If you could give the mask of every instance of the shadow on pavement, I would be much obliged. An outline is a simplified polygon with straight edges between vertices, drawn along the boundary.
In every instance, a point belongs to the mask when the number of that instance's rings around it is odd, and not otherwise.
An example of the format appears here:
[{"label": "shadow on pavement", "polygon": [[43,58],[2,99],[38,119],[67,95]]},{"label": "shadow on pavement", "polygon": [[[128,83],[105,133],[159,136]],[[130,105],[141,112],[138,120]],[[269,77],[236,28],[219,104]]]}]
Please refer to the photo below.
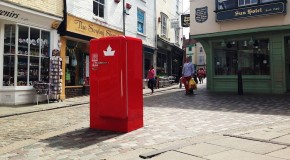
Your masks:
[{"label": "shadow on pavement", "polygon": [[123,133],[112,132],[110,131],[97,130],[88,128],[83,128],[85,129],[77,130],[72,132],[68,132],[57,136],[42,140],[43,143],[47,143],[49,147],[63,149],[72,149],[70,148],[80,149],[93,145],[104,146],[105,141],[118,136],[121,136]]},{"label": "shadow on pavement", "polygon": [[183,93],[185,93],[184,89],[179,89],[174,92],[160,94],[157,96],[153,96],[144,98],[144,107],[157,107],[174,108],[187,109],[202,110],[221,111],[228,112],[249,113],[253,114],[274,115],[281,115],[290,116],[290,94],[269,94],[251,93],[247,93],[243,95],[239,95],[236,93],[230,93],[210,92],[205,88],[201,88],[195,91],[195,95],[188,96]]}]

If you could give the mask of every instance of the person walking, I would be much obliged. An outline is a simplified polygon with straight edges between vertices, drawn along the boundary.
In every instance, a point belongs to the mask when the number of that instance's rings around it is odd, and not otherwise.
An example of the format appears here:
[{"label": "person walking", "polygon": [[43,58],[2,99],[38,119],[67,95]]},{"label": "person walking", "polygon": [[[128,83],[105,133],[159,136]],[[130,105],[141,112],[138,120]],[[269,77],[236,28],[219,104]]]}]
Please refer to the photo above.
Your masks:
[{"label": "person walking", "polygon": [[192,78],[195,72],[193,63],[191,62],[190,61],[190,57],[186,57],[185,63],[183,64],[182,77],[182,82],[184,83],[186,94],[187,95],[191,94],[189,90],[190,90],[189,87],[189,82]]},{"label": "person walking", "polygon": [[205,72],[203,68],[200,68],[197,73],[197,74],[200,84],[203,83],[203,79],[205,78]]},{"label": "person walking", "polygon": [[154,91],[155,77],[155,71],[153,66],[151,65],[147,75],[148,84],[148,88],[152,89],[151,90],[151,93],[150,94],[152,95]]}]

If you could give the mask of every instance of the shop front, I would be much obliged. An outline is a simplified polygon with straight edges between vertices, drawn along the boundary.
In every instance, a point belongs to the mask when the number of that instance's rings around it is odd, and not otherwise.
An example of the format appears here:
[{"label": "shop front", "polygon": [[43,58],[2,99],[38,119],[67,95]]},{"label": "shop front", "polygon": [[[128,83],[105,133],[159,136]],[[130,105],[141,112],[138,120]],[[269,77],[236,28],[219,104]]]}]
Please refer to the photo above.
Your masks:
[{"label": "shop front", "polygon": [[67,13],[66,17],[60,26],[58,30],[60,34],[61,49],[60,53],[63,60],[62,69],[64,73],[63,83],[64,92],[62,92],[61,99],[63,99],[78,96],[86,95],[90,93],[89,90],[90,86],[89,81],[89,41],[94,38],[99,38],[109,36],[113,36],[122,35],[122,32],[105,27],[91,22],[71,15]]},{"label": "shop front", "polygon": [[[206,6],[197,5],[192,13],[195,18],[191,23],[191,34],[190,38],[195,39],[201,42],[207,54],[206,64],[207,72],[207,88],[212,91],[223,92],[233,92],[238,93],[238,88],[242,86],[244,93],[286,93],[289,89],[289,50],[288,48],[290,43],[289,38],[290,32],[289,27],[290,21],[286,9],[290,5],[283,0],[256,1],[251,4],[244,4],[233,1],[226,0],[221,2],[217,0],[214,5],[211,1],[207,1]],[[194,31],[193,28],[204,28],[204,30]],[[241,73],[241,83],[239,83],[238,73]]]},{"label": "shop front", "polygon": [[157,54],[157,65],[156,69],[158,77],[159,76],[174,76],[179,75],[180,67],[183,63],[183,58],[184,50],[166,41],[159,37],[157,39],[157,49],[158,47]]},{"label": "shop front", "polygon": [[1,14],[0,15],[0,76],[0,105],[14,105],[31,103],[35,102],[35,91],[33,88],[33,84],[40,81],[49,82],[49,74],[48,65],[52,50],[58,47],[57,44],[59,37],[56,30],[52,27],[56,25],[61,21],[60,17],[53,16],[23,8],[12,4],[1,2],[0,7]]}]

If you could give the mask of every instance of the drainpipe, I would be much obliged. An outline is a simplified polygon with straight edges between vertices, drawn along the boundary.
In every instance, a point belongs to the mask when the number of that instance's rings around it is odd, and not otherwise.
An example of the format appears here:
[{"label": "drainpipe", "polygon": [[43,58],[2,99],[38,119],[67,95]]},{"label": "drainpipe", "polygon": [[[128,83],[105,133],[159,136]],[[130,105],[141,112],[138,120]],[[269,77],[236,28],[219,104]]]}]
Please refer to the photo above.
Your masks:
[{"label": "drainpipe", "polygon": [[123,34],[125,37],[125,17],[126,13],[125,6],[125,0],[123,0]]},{"label": "drainpipe", "polygon": [[157,1],[156,3],[157,0],[154,0],[154,11],[155,15],[154,18],[155,22],[154,25],[155,23],[154,27],[155,33],[154,32],[155,36],[154,34],[155,38],[155,48],[153,56],[153,65],[156,71],[157,67],[157,49],[158,51],[157,44],[157,10],[156,5]]}]

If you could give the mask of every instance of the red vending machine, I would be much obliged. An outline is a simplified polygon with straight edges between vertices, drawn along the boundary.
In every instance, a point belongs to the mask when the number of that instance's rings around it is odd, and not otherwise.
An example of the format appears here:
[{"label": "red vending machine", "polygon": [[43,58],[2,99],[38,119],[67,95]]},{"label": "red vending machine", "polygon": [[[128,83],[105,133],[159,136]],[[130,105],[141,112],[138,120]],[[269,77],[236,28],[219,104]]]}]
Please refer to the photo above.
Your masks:
[{"label": "red vending machine", "polygon": [[143,109],[142,64],[142,42],[140,39],[123,36],[117,36],[115,37],[108,37],[96,39],[90,41],[90,128],[122,132],[128,132],[143,127]]}]

